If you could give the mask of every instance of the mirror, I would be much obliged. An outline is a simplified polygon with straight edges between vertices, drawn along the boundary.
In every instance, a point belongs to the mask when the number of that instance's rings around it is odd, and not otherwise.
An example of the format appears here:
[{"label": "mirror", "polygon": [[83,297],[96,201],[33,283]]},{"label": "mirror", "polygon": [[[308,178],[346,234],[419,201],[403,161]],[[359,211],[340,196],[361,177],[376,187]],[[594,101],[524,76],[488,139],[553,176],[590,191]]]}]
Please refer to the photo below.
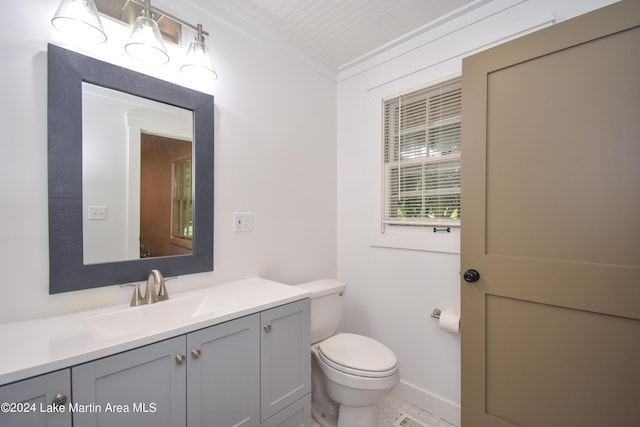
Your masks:
[{"label": "mirror", "polygon": [[187,254],[192,252],[192,187],[191,163],[192,159],[193,117],[192,111],[99,86],[82,81],[82,111],[83,259],[85,264],[92,264],[137,259],[145,257]]},{"label": "mirror", "polygon": [[[48,133],[50,294],[144,280],[152,269],[157,268],[166,276],[179,275],[213,270],[213,100],[212,96],[75,53],[53,45],[48,45]],[[141,245],[144,223],[139,212],[144,210],[141,193],[148,194],[150,190],[142,190],[144,169],[141,165],[143,146],[158,147],[162,145],[176,144],[175,168],[181,169],[183,190],[177,197],[173,188],[168,206],[153,200],[148,203],[152,210],[163,211],[163,217],[169,219],[169,232],[162,232],[182,248],[176,252],[153,251]],[[129,160],[137,155],[138,160],[105,166],[105,160],[83,141],[83,123],[97,123],[105,133],[114,131],[119,116],[87,111],[83,113],[83,105],[91,102],[86,100],[94,96],[123,97],[132,102],[126,117],[130,124],[119,129],[130,134],[121,141],[110,137],[100,150],[120,144],[127,147]],[[91,237],[85,229],[86,224],[97,223],[116,214],[115,203],[88,193],[92,186],[86,178],[101,164],[112,176],[105,181],[125,181],[123,189],[114,192],[126,191],[126,217],[117,231]],[[123,247],[117,256],[103,254],[110,245]],[[171,170],[171,186],[175,185],[175,169]],[[92,163],[86,160],[95,155]]]}]

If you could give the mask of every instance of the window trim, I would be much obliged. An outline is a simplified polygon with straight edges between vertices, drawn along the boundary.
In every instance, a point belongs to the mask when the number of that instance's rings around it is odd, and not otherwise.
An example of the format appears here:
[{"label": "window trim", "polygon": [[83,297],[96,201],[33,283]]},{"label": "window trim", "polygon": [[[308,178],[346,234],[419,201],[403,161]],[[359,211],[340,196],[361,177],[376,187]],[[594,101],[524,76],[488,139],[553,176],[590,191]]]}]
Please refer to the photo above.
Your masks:
[{"label": "window trim", "polygon": [[[192,190],[192,196],[190,201],[193,210],[193,164],[192,155],[190,152],[189,154],[175,159],[172,162],[172,180],[171,221],[171,227],[169,239],[169,243],[174,245],[183,247],[187,249],[193,249],[193,237],[190,238],[181,236],[175,235],[173,231],[175,215],[174,207],[175,209],[176,191],[176,164],[179,162],[191,161],[191,172],[192,180],[191,184]],[[192,224],[193,222],[193,215],[192,217]]]},{"label": "window trim", "polygon": [[[406,226],[383,223],[384,213],[383,199],[384,189],[383,173],[384,155],[383,135],[384,127],[384,102],[390,99],[424,89],[428,87],[442,83],[452,79],[461,77],[461,71],[454,71],[440,78],[435,77],[426,84],[417,84],[410,89],[390,91],[390,87],[397,87],[397,82],[370,90],[369,116],[374,123],[378,122],[377,131],[370,132],[370,136],[377,141],[375,152],[370,166],[374,172],[374,184],[370,189],[371,193],[370,202],[372,211],[375,212],[369,223],[369,246],[377,248],[385,248],[411,250],[450,254],[460,254],[460,240],[461,224],[451,225],[440,224],[450,228],[450,232],[433,232],[434,225],[416,226]],[[384,90],[386,86],[386,94],[378,92]]]},{"label": "window trim", "polygon": [[[382,99],[381,164],[381,183],[382,187],[381,220],[383,224],[410,226],[424,226],[428,227],[448,226],[459,227],[460,219],[442,217],[428,218],[424,210],[427,206],[425,200],[428,196],[429,191],[424,173],[426,168],[438,167],[450,163],[457,163],[459,171],[461,162],[461,147],[457,151],[435,156],[424,155],[410,160],[402,159],[403,147],[402,136],[412,132],[424,133],[419,141],[424,141],[425,145],[419,144],[428,149],[431,129],[440,129],[454,124],[458,125],[456,131],[461,139],[462,120],[461,116],[462,100],[461,96],[462,84],[461,75],[457,75]],[[394,179],[389,177],[397,170],[397,181],[402,179],[402,171],[418,167],[420,187],[414,191],[413,199],[420,198],[418,206],[421,216],[411,216],[403,217],[390,215],[388,211],[394,203],[392,197]],[[431,99],[439,94],[443,95],[460,90],[459,104],[452,104],[459,109],[459,114],[431,121],[429,117],[432,111],[430,107]],[[418,105],[421,114],[425,114],[424,121],[415,123],[414,127],[403,128],[402,119],[415,120],[415,113],[408,109],[402,116],[403,107],[403,98],[407,98],[411,105]],[[398,183],[397,194],[401,200],[405,193],[410,201],[411,190]],[[453,193],[459,198],[461,193],[460,183],[461,179],[458,175],[458,185]],[[449,192],[440,187],[436,187],[435,196],[443,195]],[[385,127],[389,118],[399,127],[390,129]],[[397,109],[396,114],[388,114],[389,109]],[[419,102],[425,103],[420,107]],[[387,159],[390,155],[394,159]],[[442,207],[438,203],[436,207]],[[460,208],[459,203],[456,210]]]}]

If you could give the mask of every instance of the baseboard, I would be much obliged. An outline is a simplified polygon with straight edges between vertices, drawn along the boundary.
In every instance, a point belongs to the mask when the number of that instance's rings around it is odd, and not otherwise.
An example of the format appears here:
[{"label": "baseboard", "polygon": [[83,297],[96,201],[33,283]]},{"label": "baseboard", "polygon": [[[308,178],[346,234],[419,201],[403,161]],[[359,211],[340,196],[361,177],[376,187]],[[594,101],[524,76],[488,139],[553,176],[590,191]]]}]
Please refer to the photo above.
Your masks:
[{"label": "baseboard", "polygon": [[461,410],[460,405],[449,401],[405,381],[401,381],[394,389],[392,393],[399,398],[408,402],[432,414],[437,417],[445,420],[457,426],[461,425]]}]

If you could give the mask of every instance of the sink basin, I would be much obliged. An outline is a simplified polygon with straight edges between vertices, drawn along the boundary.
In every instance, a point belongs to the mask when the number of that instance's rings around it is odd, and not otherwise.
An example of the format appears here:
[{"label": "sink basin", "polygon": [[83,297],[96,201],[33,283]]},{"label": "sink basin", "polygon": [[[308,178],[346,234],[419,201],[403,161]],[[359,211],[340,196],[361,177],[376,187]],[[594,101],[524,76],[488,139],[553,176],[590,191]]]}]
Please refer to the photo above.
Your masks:
[{"label": "sink basin", "polygon": [[151,305],[135,307],[120,308],[112,312],[87,317],[83,319],[86,326],[98,339],[114,338],[146,331],[157,331],[170,329],[181,324],[193,318],[231,311],[236,304],[222,301],[207,294],[201,294],[162,301]]},{"label": "sink basin", "polygon": [[239,307],[237,303],[228,300],[217,298],[207,294],[197,309],[192,316],[193,318],[197,317],[210,315],[215,314],[224,314],[236,311]]}]

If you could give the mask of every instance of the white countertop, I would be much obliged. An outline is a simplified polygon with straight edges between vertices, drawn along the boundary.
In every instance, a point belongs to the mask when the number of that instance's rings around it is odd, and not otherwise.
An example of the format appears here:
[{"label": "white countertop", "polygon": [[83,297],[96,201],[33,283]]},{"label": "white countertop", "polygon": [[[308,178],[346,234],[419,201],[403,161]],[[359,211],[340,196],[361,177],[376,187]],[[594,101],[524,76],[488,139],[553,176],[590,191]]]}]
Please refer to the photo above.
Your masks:
[{"label": "white countertop", "polygon": [[155,323],[152,318],[144,330],[136,330],[129,334],[113,337],[98,334],[89,327],[86,319],[118,312],[123,313],[143,308],[148,310],[165,302],[158,302],[152,306],[132,307],[125,305],[96,309],[59,316],[5,324],[0,324],[0,341],[4,349],[0,354],[0,386],[9,383],[45,373],[72,366],[214,325],[308,297],[310,293],[304,289],[260,278],[252,278],[233,282],[216,285],[188,292],[171,294],[169,302],[204,294],[211,301],[221,301],[212,313],[171,321],[164,319]]}]

